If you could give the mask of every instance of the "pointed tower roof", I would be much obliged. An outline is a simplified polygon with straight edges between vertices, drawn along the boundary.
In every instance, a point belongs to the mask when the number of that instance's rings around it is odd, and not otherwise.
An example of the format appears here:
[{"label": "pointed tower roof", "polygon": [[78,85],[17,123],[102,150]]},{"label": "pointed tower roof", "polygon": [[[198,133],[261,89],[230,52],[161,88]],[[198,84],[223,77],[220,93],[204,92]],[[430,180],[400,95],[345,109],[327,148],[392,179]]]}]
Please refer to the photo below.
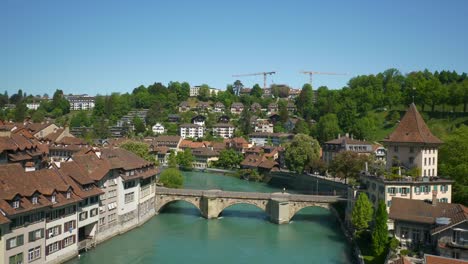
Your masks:
[{"label": "pointed tower roof", "polygon": [[414,103],[412,103],[407,110],[396,129],[388,136],[382,142],[414,143],[429,144],[441,144],[443,143],[440,139],[433,135],[429,128],[427,126],[422,117],[418,111]]}]

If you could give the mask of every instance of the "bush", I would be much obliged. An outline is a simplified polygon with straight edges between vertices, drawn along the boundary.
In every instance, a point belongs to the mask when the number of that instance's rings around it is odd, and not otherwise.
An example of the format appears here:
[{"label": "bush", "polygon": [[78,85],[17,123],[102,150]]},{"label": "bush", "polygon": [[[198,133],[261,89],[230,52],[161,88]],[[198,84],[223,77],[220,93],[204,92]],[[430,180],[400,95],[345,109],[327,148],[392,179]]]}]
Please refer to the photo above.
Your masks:
[{"label": "bush", "polygon": [[181,188],[183,185],[184,179],[181,173],[178,169],[174,168],[169,168],[161,173],[159,180],[165,187],[172,188]]},{"label": "bush", "polygon": [[408,256],[411,252],[411,251],[407,249],[404,249],[400,251],[400,254],[403,256]]},{"label": "bush", "polygon": [[391,237],[389,244],[389,248],[393,251],[394,251],[398,248],[399,244],[399,240],[394,237],[392,239]]}]

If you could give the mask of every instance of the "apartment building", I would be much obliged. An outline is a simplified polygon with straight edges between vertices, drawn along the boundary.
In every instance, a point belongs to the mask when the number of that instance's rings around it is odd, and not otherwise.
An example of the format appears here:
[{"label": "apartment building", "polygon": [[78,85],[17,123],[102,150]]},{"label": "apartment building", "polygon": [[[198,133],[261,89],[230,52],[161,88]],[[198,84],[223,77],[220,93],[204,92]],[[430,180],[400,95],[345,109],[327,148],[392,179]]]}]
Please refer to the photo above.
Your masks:
[{"label": "apartment building", "polygon": [[323,146],[323,153],[322,158],[328,165],[332,162],[335,156],[344,151],[350,151],[355,152],[361,155],[369,155],[374,154],[374,144],[371,142],[360,140],[355,139],[347,134],[343,136],[338,135],[338,138],[325,142]]},{"label": "apartment building", "polygon": [[24,168],[31,170],[39,169],[45,166],[48,149],[47,145],[41,143],[29,132],[26,129],[23,128],[12,131],[4,131],[3,136],[0,137],[0,164],[11,163],[19,163]]},{"label": "apartment building", "polygon": [[267,133],[273,133],[274,131],[274,125],[267,119],[256,119],[255,122],[254,128],[254,132]]},{"label": "apartment building", "polygon": [[165,132],[165,127],[160,123],[156,123],[156,124],[152,126],[152,130],[154,134],[164,134]]},{"label": "apartment building", "polygon": [[180,135],[183,139],[187,138],[191,138],[195,139],[202,138],[204,137],[204,133],[205,129],[204,126],[202,126],[194,124],[181,124],[179,130],[180,128]]},{"label": "apartment building", "polygon": [[81,95],[65,95],[65,99],[69,100],[70,106],[70,110],[89,110],[94,108],[95,104],[95,97],[87,95],[88,94],[85,94]]},{"label": "apartment building", "polygon": [[224,123],[217,123],[219,124],[215,124],[212,129],[213,135],[213,136],[225,138],[232,138],[234,135],[235,128],[232,124]]},{"label": "apartment building", "polygon": [[206,147],[202,147],[200,148],[196,148],[192,149],[192,153],[194,157],[193,166],[195,168],[199,169],[203,169],[209,167],[211,163],[218,160],[219,158],[219,153],[210,148]]}]

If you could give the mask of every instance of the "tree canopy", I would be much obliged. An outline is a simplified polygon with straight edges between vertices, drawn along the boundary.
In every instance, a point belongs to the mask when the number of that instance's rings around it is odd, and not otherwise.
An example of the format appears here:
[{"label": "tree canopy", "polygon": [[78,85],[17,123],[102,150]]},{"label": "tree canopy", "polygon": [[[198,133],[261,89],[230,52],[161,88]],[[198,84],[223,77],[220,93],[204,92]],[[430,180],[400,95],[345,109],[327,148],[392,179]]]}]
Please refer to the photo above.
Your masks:
[{"label": "tree canopy", "polygon": [[315,160],[320,159],[320,146],[318,141],[307,135],[303,134],[298,134],[294,136],[291,142],[287,143],[285,147],[285,161],[287,166],[290,170],[295,172],[302,173],[307,165]]},{"label": "tree canopy", "polygon": [[179,170],[175,168],[168,168],[162,172],[159,178],[159,182],[161,182],[165,187],[170,188],[182,188],[183,186],[184,180],[183,176]]}]

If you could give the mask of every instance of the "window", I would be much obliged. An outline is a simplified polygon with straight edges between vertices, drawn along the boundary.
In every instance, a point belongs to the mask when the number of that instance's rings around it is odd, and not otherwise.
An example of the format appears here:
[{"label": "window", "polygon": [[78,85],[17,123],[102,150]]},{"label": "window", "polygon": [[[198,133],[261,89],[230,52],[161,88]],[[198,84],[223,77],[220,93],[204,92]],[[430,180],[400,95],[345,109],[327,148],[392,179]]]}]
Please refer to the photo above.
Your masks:
[{"label": "window", "polygon": [[86,211],[87,212],[83,212],[79,214],[79,220],[82,221],[87,219],[88,217],[88,212]]},{"label": "window", "polygon": [[12,256],[9,258],[9,264],[21,264],[25,263],[23,261],[23,253],[19,253],[19,254]]},{"label": "window", "polygon": [[16,200],[12,202],[11,206],[15,209],[19,208],[20,205],[20,201],[18,200]]},{"label": "window", "polygon": [[98,202],[99,202],[99,197],[98,196],[94,196],[89,199],[90,200],[90,204],[94,204]]},{"label": "window", "polygon": [[125,202],[126,204],[134,201],[134,192],[129,193],[125,194]]},{"label": "window", "polygon": [[90,213],[90,217],[93,217],[97,215],[98,213],[98,208],[95,208],[91,210]]},{"label": "window", "polygon": [[66,199],[70,199],[71,197],[71,192],[69,189],[66,194]]},{"label": "window", "polygon": [[61,234],[61,225],[58,225],[48,229],[47,232],[47,238],[50,238]]},{"label": "window", "polygon": [[435,169],[432,169],[432,176],[435,176]]},{"label": "window", "polygon": [[39,229],[29,232],[29,242],[31,242],[35,241],[44,237],[44,229]]},{"label": "window", "polygon": [[20,246],[22,246],[24,241],[23,240],[23,235],[19,235],[21,236],[14,237],[7,240],[7,250],[10,249]]},{"label": "window", "polygon": [[436,164],[435,161],[435,157],[432,157],[432,164],[435,165]]},{"label": "window", "polygon": [[114,213],[109,215],[108,216],[108,221],[109,223],[115,221],[116,219],[116,213]]},{"label": "window", "polygon": [[124,185],[124,189],[132,188],[135,187],[136,183],[135,185],[135,181],[127,181],[129,182],[125,182]]},{"label": "window", "polygon": [[420,194],[421,189],[420,188],[419,186],[415,186],[414,189],[415,194]]},{"label": "window", "polygon": [[110,192],[109,190],[108,197],[109,198],[111,198],[116,197],[117,193],[117,191],[115,190],[111,190]]},{"label": "window", "polygon": [[394,187],[389,187],[387,190],[387,192],[391,195],[395,195],[397,191],[398,190]]},{"label": "window", "polygon": [[56,241],[58,242],[55,242],[51,244],[49,244],[46,248],[46,255],[49,255],[58,251],[61,249],[61,241]]},{"label": "window", "polygon": [[390,200],[388,201],[387,202],[387,207],[391,207],[391,205],[392,201]]},{"label": "window", "polygon": [[394,152],[398,152],[399,150],[398,146],[394,146]]},{"label": "window", "polygon": [[75,235],[71,236],[70,236],[64,239],[63,242],[63,248],[64,248],[71,245],[75,243]]},{"label": "window", "polygon": [[40,258],[41,256],[41,247],[39,246],[28,250],[28,261],[31,262]]},{"label": "window", "polygon": [[32,204],[37,204],[38,202],[38,197],[37,196],[33,196],[32,199]]},{"label": "window", "polygon": [[410,153],[414,153],[414,147],[410,147],[409,150]]},{"label": "window", "polygon": [[101,213],[105,212],[105,208],[107,207],[103,206],[100,206],[99,209],[100,213]]},{"label": "window", "polygon": [[110,210],[114,210],[117,206],[117,203],[115,202],[108,204],[108,208],[109,212]]},{"label": "window", "polygon": [[105,223],[105,217],[103,217],[99,219],[99,223],[100,225],[104,225]]},{"label": "window", "polygon": [[431,190],[430,186],[426,186],[428,185],[424,186],[421,186],[422,190],[421,191],[425,193],[429,193]]},{"label": "window", "polygon": [[52,203],[56,203],[56,196],[54,193],[51,197],[51,201]]},{"label": "window", "polygon": [[441,198],[439,201],[442,203],[448,203],[448,198]]},{"label": "window", "polygon": [[74,220],[64,223],[64,232],[68,232],[66,231],[70,232],[74,229],[76,228],[76,222],[77,221]]},{"label": "window", "polygon": [[448,191],[448,185],[441,185],[440,190],[440,191],[444,193]]},{"label": "window", "polygon": [[404,187],[402,188],[401,189],[401,193],[403,196],[408,194],[409,192],[409,188]]},{"label": "window", "polygon": [[424,166],[428,165],[427,164],[427,158],[424,158]]}]

